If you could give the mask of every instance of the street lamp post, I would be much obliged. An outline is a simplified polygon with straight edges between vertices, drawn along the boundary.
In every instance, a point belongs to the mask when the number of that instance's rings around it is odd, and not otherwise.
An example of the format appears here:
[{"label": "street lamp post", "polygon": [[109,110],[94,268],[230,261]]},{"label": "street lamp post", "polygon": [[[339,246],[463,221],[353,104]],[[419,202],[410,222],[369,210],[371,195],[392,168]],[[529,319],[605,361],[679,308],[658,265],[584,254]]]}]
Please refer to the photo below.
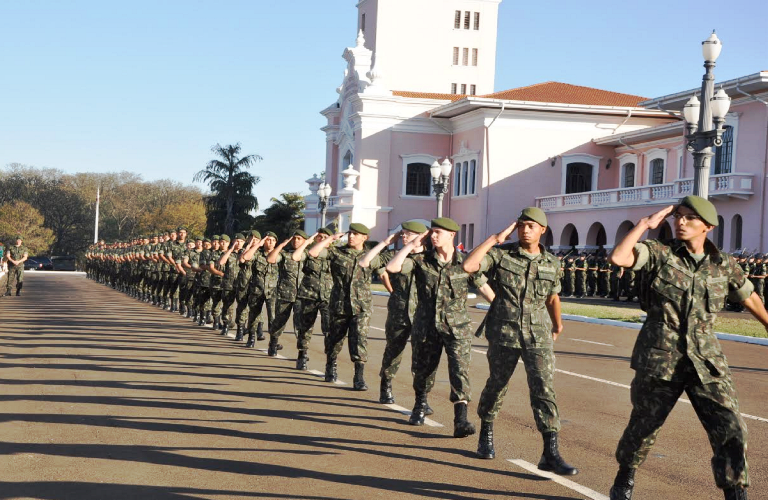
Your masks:
[{"label": "street lamp post", "polygon": [[714,31],[709,38],[702,43],[702,50],[705,63],[706,72],[703,77],[701,92],[701,102],[694,94],[684,107],[683,114],[687,124],[687,147],[694,157],[694,177],[693,194],[704,198],[708,198],[709,178],[711,160],[714,155],[713,148],[721,146],[722,142],[723,127],[726,115],[730,106],[730,99],[722,88],[715,94],[714,89],[714,72],[715,62],[722,49],[722,45]]},{"label": "street lamp post", "polygon": [[452,169],[452,164],[447,158],[440,164],[436,159],[429,170],[432,178],[432,187],[437,200],[437,216],[438,218],[442,217],[442,203],[444,196],[448,191],[450,174]]},{"label": "street lamp post", "polygon": [[321,213],[321,228],[325,227],[326,221],[326,215],[328,202],[332,193],[332,189],[330,185],[324,182],[320,184],[318,189],[317,194],[319,198],[318,206]]}]

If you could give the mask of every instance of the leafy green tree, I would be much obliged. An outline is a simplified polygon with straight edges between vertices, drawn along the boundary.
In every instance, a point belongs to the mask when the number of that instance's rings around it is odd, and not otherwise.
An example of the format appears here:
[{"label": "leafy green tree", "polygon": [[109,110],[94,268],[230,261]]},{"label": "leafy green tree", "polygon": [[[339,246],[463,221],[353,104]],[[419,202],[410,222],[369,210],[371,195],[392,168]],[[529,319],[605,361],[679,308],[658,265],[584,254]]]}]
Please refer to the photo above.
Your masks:
[{"label": "leafy green tree", "polygon": [[42,254],[47,252],[54,240],[54,232],[43,226],[44,218],[32,205],[22,201],[16,201],[0,205],[0,240],[5,242],[6,246],[15,245],[17,235],[22,236],[24,244],[29,250],[31,256]]},{"label": "leafy green tree", "polygon": [[298,193],[283,193],[281,196],[282,199],[272,198],[272,205],[264,210],[263,214],[256,217],[254,227],[263,234],[267,231],[272,231],[276,233],[281,241],[290,236],[292,232],[298,229],[302,229],[304,225],[304,211],[305,207],[304,198]]},{"label": "leafy green tree", "polygon": [[246,170],[262,159],[259,155],[249,155],[241,157],[241,144],[232,145],[222,146],[218,143],[210,150],[222,159],[213,159],[207,164],[205,169],[196,173],[192,179],[196,182],[203,182],[208,184],[212,194],[206,198],[207,218],[207,226],[209,234],[219,233],[232,235],[236,231],[249,228],[253,219],[251,213],[258,209],[258,202],[252,190],[261,179]]}]

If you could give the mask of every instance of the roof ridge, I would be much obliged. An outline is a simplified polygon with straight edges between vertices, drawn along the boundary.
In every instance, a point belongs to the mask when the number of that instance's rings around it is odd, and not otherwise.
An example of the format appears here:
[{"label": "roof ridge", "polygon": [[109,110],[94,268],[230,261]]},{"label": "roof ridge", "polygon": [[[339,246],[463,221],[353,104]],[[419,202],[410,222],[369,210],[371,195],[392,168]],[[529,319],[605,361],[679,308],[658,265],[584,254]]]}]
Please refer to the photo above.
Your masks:
[{"label": "roof ridge", "polygon": [[484,95],[480,97],[488,97],[504,93],[527,89],[539,86],[554,84],[563,85],[576,88],[592,90],[621,95],[636,98],[647,99],[649,98],[643,96],[621,92],[612,91],[599,88],[551,80],[550,81],[542,82],[530,85],[503,90]]}]

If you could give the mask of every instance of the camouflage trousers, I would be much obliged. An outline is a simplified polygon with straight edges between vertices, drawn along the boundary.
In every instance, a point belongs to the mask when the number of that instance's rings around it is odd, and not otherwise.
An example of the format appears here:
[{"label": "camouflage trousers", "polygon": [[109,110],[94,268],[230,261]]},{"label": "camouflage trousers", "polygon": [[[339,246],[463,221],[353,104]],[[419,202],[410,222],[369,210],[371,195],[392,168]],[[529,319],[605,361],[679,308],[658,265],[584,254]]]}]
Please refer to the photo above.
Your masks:
[{"label": "camouflage trousers", "polygon": [[500,412],[510,379],[514,372],[518,361],[522,358],[526,372],[531,406],[537,428],[542,433],[560,431],[560,422],[554,387],[555,356],[552,347],[533,348],[531,347],[515,348],[502,345],[498,342],[489,341],[487,356],[490,373],[480,398],[477,411],[479,418],[485,422],[493,422]]},{"label": "camouflage trousers", "polygon": [[205,314],[211,311],[211,291],[210,287],[201,285],[198,288],[195,301],[195,308],[200,312]]},{"label": "camouflage trousers", "polygon": [[598,275],[596,271],[589,271],[587,274],[587,296],[595,296],[598,292]]},{"label": "camouflage trousers", "polygon": [[267,312],[268,325],[272,324],[274,320],[275,302],[275,295],[266,298],[263,293],[252,288],[249,294],[248,301],[248,318],[246,328],[247,331],[252,331],[257,322],[262,323],[264,322],[264,317],[262,311],[265,305]]},{"label": "camouflage trousers", "polygon": [[180,298],[180,280],[182,276],[175,271],[170,271],[169,278],[169,298],[176,299]]},{"label": "camouflage trousers", "polygon": [[329,358],[335,359],[342,349],[345,337],[349,336],[348,348],[351,360],[356,363],[359,362],[363,363],[367,362],[367,337],[370,320],[370,311],[364,311],[358,314],[347,314],[332,312],[330,320],[330,329],[328,334],[325,338],[324,351]]},{"label": "camouflage trousers", "polygon": [[403,353],[411,336],[412,326],[406,311],[395,311],[389,310],[385,326],[385,333],[386,343],[382,360],[382,366],[380,372],[380,377],[384,380],[392,380],[396,375],[401,363]]},{"label": "camouflage trousers", "polygon": [[18,287],[23,281],[24,270],[23,269],[23,265],[17,266],[8,266],[6,290],[9,294],[14,286]]},{"label": "camouflage trousers", "polygon": [[575,292],[575,277],[572,271],[565,270],[564,274],[563,283],[563,296],[572,296]]},{"label": "camouflage trousers", "polygon": [[753,283],[755,292],[763,303],[765,304],[765,297],[764,293],[765,287],[765,278],[755,278],[751,280]]},{"label": "camouflage trousers", "polygon": [[631,399],[633,408],[629,422],[617,447],[616,458],[620,465],[636,469],[643,463],[655,442],[662,425],[683,392],[687,394],[697,415],[707,434],[714,453],[711,464],[716,484],[719,488],[749,485],[746,455],[747,447],[747,429],[739,411],[736,392],[729,372],[719,383],[701,384],[691,361],[685,357],[677,367],[672,382],[637,374],[631,385]]},{"label": "camouflage trousers", "polygon": [[247,325],[248,319],[248,292],[247,288],[244,290],[236,289],[235,296],[236,296],[235,323],[240,326],[244,326]]},{"label": "camouflage trousers", "polygon": [[275,306],[274,319],[269,326],[269,333],[271,337],[279,338],[281,336],[290,317],[292,312],[294,313],[294,334],[296,331],[295,322],[296,324],[295,302],[291,302],[279,300],[276,300]]},{"label": "camouflage trousers", "polygon": [[413,387],[416,394],[427,394],[431,389],[433,380],[444,348],[448,362],[449,381],[451,386],[450,401],[454,403],[461,401],[471,402],[471,388],[468,374],[471,358],[471,347],[472,339],[469,331],[454,335],[446,332],[440,332],[430,323],[429,325],[414,325],[411,342],[412,346],[412,361]]},{"label": "camouflage trousers", "polygon": [[212,287],[210,288],[211,308],[212,314],[215,316],[220,316],[222,312],[222,292],[221,288],[216,288]]},{"label": "camouflage trousers", "polygon": [[605,272],[601,272],[599,276],[598,287],[598,294],[602,296],[606,296],[606,297],[610,296],[611,290],[611,285],[609,273]]},{"label": "camouflage trousers", "polygon": [[321,330],[323,335],[327,336],[330,329],[330,315],[327,301],[302,298],[298,298],[295,304],[294,313],[294,325],[297,337],[297,350],[308,350],[311,338],[318,313],[320,314],[321,320]]},{"label": "camouflage trousers", "polygon": [[574,294],[578,296],[583,296],[587,294],[587,276],[586,272],[582,271],[576,271],[575,276],[575,290]]},{"label": "camouflage trousers", "polygon": [[235,308],[236,298],[236,291],[233,289],[228,290],[222,289],[221,293],[222,299],[222,322],[227,322],[231,327],[234,323]]}]

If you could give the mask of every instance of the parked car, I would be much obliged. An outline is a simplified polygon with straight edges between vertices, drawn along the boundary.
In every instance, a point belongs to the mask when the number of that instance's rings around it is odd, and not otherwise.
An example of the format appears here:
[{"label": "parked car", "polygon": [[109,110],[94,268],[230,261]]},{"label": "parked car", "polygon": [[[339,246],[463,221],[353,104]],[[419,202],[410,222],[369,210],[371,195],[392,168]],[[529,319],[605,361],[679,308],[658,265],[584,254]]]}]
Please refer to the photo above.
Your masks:
[{"label": "parked car", "polygon": [[28,258],[24,263],[24,270],[31,270],[29,271],[38,270],[42,270],[43,266],[42,263],[38,262],[38,261],[31,258]]},{"label": "parked car", "polygon": [[50,258],[42,256],[35,256],[29,258],[37,262],[42,266],[37,270],[54,270],[53,263]]},{"label": "parked car", "polygon": [[76,256],[54,256],[51,258],[52,264],[52,269],[56,271],[76,271]]}]

